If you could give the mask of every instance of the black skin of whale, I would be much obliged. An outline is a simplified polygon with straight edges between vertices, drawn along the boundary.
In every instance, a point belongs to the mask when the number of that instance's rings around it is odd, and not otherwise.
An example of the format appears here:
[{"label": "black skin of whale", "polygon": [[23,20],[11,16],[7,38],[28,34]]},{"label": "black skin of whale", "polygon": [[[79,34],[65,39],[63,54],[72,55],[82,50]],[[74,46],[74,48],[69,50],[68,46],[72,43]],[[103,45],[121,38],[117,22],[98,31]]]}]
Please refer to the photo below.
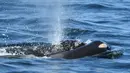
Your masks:
[{"label": "black skin of whale", "polygon": [[56,58],[60,58],[71,59],[82,58],[82,57],[95,55],[108,51],[106,50],[110,50],[110,48],[109,47],[105,48],[99,48],[99,45],[104,43],[100,41],[95,41],[91,43],[77,48],[73,50],[62,52],[51,54],[47,56],[49,57]]}]

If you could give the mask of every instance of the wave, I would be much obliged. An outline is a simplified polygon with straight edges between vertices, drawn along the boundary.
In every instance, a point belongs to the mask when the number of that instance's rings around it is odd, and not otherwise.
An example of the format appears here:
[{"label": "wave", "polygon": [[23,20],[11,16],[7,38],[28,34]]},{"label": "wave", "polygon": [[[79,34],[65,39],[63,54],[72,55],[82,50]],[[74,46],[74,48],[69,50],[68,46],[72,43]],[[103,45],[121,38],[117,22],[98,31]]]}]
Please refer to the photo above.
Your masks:
[{"label": "wave", "polygon": [[64,34],[67,35],[75,35],[76,36],[86,34],[90,34],[96,32],[96,30],[92,28],[94,27],[92,26],[96,26],[90,23],[77,20],[73,19],[68,19],[64,21],[64,22],[66,26],[66,28],[64,28]]},{"label": "wave", "polygon": [[37,7],[33,4],[21,3],[23,2],[16,0],[11,1],[5,0],[4,1],[2,0],[0,3],[1,6],[10,7],[8,8],[13,7],[28,7],[32,8],[33,7]]},{"label": "wave", "polygon": [[[111,44],[109,45],[121,46],[130,47],[129,43],[125,43],[120,41],[114,41],[116,42],[112,41],[107,41],[107,43]],[[126,49],[125,47],[124,49]]]},{"label": "wave", "polygon": [[6,68],[10,70],[11,69],[16,69],[16,67],[12,65],[6,64],[0,64],[1,69],[2,68]]},{"label": "wave", "polygon": [[103,9],[108,10],[112,10],[117,11],[115,10],[126,11],[130,11],[130,8],[128,7],[126,7],[118,6],[110,4],[100,4],[92,3],[94,4],[89,3],[91,4],[74,4],[64,5],[64,7],[71,8],[75,10],[81,10],[92,9],[96,10],[94,9],[100,9],[100,10],[102,9],[105,10]]},{"label": "wave", "polygon": [[73,28],[65,28],[64,30],[64,34],[67,35],[73,35],[77,36],[85,34],[91,34],[97,31],[87,29],[83,29]]},{"label": "wave", "polygon": [[41,73],[37,71],[26,71],[22,70],[24,71],[11,71],[7,73]]},{"label": "wave", "polygon": [[[111,37],[116,39],[117,37],[117,39],[120,38],[120,39],[123,38],[121,39],[125,38],[123,39],[127,38],[127,40],[130,36],[128,35],[123,35],[117,34],[117,31],[115,34],[108,32],[97,32],[101,34],[95,34],[95,36],[100,37],[109,37],[107,38]],[[109,33],[109,34],[108,35],[108,33]]]},{"label": "wave", "polygon": [[50,43],[38,42],[21,42],[23,43],[19,43],[9,44],[11,43],[7,44],[9,43],[6,44],[0,43],[0,47],[5,47],[18,46],[27,46],[25,45],[30,46],[34,46],[38,45],[36,46],[44,45],[48,46],[46,45],[50,46],[51,44]]},{"label": "wave", "polygon": [[78,9],[99,9],[110,8],[106,5],[100,4],[72,4],[68,5],[64,5],[67,7],[73,8],[71,7]]},{"label": "wave", "polygon": [[69,25],[71,24],[78,25],[85,25],[86,26],[87,24],[87,28],[89,26],[94,26],[94,25],[88,22],[81,21],[73,19],[68,19],[63,22]]},{"label": "wave", "polygon": [[7,18],[0,18],[0,23],[3,23],[1,22],[5,23],[9,22],[8,23],[18,22],[23,19],[25,18],[21,17],[9,17]]}]

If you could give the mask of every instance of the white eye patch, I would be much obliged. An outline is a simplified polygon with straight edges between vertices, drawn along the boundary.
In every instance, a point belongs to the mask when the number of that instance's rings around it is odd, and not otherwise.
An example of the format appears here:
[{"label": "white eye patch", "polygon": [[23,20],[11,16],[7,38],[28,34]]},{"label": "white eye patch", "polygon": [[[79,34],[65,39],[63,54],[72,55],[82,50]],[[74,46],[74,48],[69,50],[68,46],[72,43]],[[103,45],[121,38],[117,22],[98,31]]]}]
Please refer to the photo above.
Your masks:
[{"label": "white eye patch", "polygon": [[99,45],[98,48],[107,48],[108,47],[107,44],[103,43]]}]

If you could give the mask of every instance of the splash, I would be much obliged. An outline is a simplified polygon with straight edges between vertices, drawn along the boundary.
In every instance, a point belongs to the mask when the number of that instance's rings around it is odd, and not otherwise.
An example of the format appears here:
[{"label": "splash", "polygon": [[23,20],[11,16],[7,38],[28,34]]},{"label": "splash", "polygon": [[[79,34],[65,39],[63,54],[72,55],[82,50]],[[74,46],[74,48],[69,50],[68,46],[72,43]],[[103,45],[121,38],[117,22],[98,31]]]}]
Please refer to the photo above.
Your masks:
[{"label": "splash", "polygon": [[60,42],[63,38],[63,32],[62,27],[64,26],[61,25],[61,21],[59,16],[57,19],[57,22],[55,24],[53,28],[54,32],[52,36],[53,36],[52,39],[49,40],[52,40],[52,44],[60,44]]},{"label": "splash", "polygon": [[5,48],[1,48],[0,51],[0,56],[10,55],[14,55],[13,54],[9,53],[6,52]]}]

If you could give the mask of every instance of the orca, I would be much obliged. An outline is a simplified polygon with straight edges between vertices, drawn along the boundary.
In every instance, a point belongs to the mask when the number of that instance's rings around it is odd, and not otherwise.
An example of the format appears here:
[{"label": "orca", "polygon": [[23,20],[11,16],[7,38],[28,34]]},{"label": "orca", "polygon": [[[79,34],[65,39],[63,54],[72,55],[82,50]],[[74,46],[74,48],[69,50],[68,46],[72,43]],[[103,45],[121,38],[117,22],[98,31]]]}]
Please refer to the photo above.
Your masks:
[{"label": "orca", "polygon": [[108,49],[109,51],[109,48],[106,43],[104,43],[100,41],[94,41],[89,44],[86,44],[82,46],[81,46],[69,51],[67,51],[55,53],[48,55],[47,54],[48,57],[57,58],[73,59],[80,58],[87,56],[90,56],[99,54],[107,51]]},{"label": "orca", "polygon": [[[122,52],[119,52],[115,51],[117,52],[112,51],[111,47],[106,43],[101,41],[94,41],[87,43],[89,42],[85,43],[87,42],[82,42],[75,40],[63,40],[65,41],[60,41],[62,42],[58,45],[52,45],[47,43],[45,46],[45,43],[28,43],[12,44],[0,45],[0,53],[0,57],[26,57],[30,55],[33,55],[37,57],[45,57],[45,56],[47,57],[56,58],[71,59],[84,58],[84,57],[93,56],[104,58],[113,58],[113,56],[117,57],[118,55],[118,57],[122,55]],[[2,53],[4,54],[1,55],[1,53]],[[2,50],[3,49],[5,50]]]}]

